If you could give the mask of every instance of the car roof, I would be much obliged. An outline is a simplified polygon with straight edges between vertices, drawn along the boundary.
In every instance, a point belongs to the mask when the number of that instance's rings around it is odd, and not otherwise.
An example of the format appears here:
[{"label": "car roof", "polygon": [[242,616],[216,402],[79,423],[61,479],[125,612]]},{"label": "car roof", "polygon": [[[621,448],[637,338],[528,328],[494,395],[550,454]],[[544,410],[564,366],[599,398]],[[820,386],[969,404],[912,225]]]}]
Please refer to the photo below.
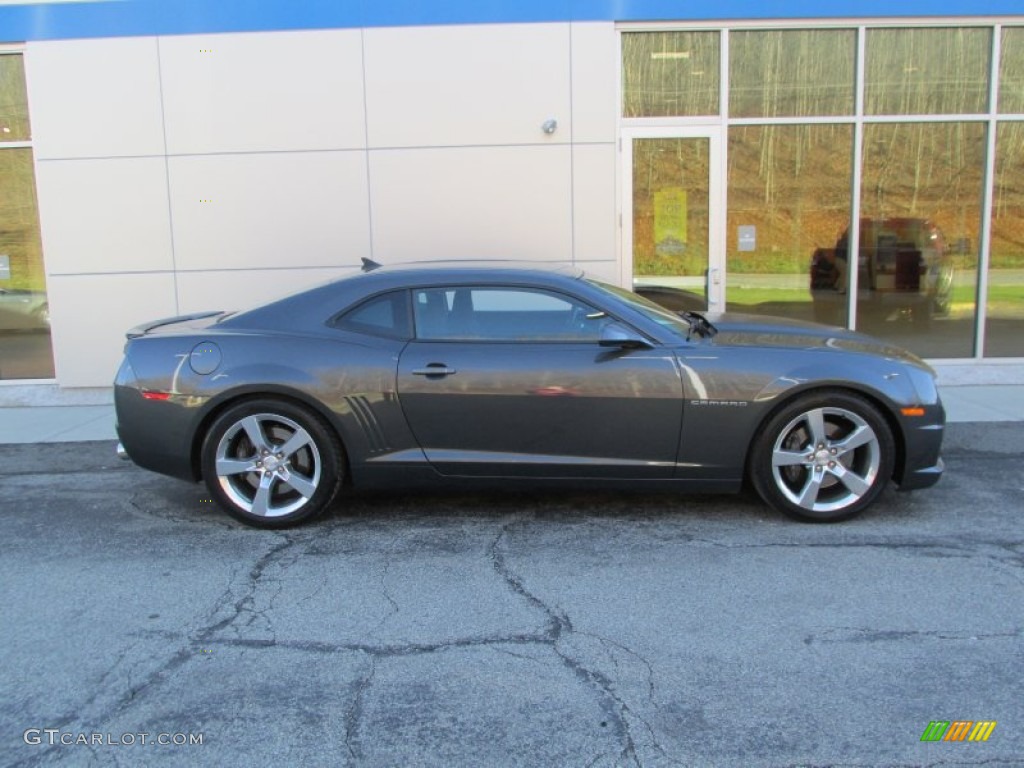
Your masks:
[{"label": "car roof", "polygon": [[510,285],[526,283],[542,287],[555,288],[583,277],[583,271],[574,265],[563,263],[511,261],[457,261],[447,260],[371,266],[358,273],[346,275],[314,288],[308,289],[256,307],[246,308],[224,320],[223,327],[234,327],[271,322],[278,326],[305,327],[321,323],[325,314],[332,314],[372,295],[402,288],[468,284],[482,281]]},{"label": "car roof", "polygon": [[459,273],[494,276],[498,273],[534,273],[558,274],[573,277],[582,276],[582,270],[568,263],[550,262],[538,262],[518,260],[457,260],[449,260],[423,261],[389,264],[377,264],[372,261],[364,260],[364,273],[383,274],[398,274],[415,273],[419,276],[426,272],[436,271],[449,278]]}]

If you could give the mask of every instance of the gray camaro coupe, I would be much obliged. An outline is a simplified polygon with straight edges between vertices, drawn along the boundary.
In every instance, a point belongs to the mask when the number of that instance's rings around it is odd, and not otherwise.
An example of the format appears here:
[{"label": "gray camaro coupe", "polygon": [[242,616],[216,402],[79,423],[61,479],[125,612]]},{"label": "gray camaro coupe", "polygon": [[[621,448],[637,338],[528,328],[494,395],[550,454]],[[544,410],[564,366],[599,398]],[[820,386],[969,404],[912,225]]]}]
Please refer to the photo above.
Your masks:
[{"label": "gray camaro coupe", "polygon": [[204,480],[219,505],[244,523],[279,528],[311,518],[329,507],[343,486],[404,488],[443,485],[501,488],[572,486],[736,492],[747,478],[768,504],[801,520],[835,521],[852,517],[873,502],[891,479],[904,491],[930,486],[940,478],[944,414],[931,369],[914,355],[869,337],[832,327],[761,317],[673,313],[626,290],[590,279],[575,268],[462,263],[383,266],[368,262],[364,272],[240,313],[211,312],[151,322],[131,330],[114,386],[120,450],[141,467],[193,481]]}]

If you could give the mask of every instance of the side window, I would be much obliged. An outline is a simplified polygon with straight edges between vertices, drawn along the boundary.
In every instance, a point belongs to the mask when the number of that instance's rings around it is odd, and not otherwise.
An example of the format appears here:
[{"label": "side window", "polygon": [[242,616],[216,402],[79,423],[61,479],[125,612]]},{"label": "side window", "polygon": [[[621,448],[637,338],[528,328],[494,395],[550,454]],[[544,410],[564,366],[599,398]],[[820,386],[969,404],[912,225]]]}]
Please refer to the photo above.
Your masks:
[{"label": "side window", "polygon": [[602,327],[610,320],[603,312],[572,298],[542,290],[513,287],[466,287],[425,288],[413,292],[413,302],[417,338],[425,340],[544,341],[558,342],[599,340]]},{"label": "side window", "polygon": [[332,324],[336,327],[360,333],[402,339],[412,338],[412,331],[409,313],[407,292],[403,291],[396,291],[372,298],[358,305],[337,318]]}]

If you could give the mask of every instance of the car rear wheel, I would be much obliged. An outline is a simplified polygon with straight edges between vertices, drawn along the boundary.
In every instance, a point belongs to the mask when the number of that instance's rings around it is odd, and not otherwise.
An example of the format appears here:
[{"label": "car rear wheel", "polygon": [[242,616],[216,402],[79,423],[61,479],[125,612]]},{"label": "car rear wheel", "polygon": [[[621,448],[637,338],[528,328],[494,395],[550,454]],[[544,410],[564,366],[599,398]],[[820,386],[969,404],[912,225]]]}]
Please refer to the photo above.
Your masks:
[{"label": "car rear wheel", "polygon": [[245,523],[263,528],[283,528],[309,519],[324,511],[337,493],[343,477],[342,447],[336,435],[320,417],[304,408],[285,401],[262,399],[243,402],[228,409],[213,422],[204,440],[201,457],[203,477],[212,495],[228,513]]},{"label": "car rear wheel", "polygon": [[755,443],[751,458],[751,479],[760,496],[772,506],[800,520],[819,522],[837,522],[857,515],[872,503],[882,491],[892,474],[895,457],[895,445],[891,430],[882,414],[867,400],[851,393],[831,391],[806,395],[784,407],[768,421]]}]

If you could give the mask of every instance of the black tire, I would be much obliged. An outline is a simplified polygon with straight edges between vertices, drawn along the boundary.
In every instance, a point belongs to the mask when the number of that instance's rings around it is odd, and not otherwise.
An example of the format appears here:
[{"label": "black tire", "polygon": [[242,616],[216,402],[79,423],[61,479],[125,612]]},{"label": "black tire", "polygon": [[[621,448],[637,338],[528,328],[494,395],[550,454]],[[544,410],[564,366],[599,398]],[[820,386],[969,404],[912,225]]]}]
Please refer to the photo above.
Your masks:
[{"label": "black tire", "polygon": [[771,506],[799,520],[813,522],[837,522],[854,517],[870,505],[884,489],[892,475],[896,448],[891,429],[877,407],[863,397],[845,391],[823,390],[798,397],[770,417],[759,432],[752,448],[749,467],[750,480],[761,497]]},{"label": "black tire", "polygon": [[227,409],[210,425],[201,448],[201,467],[205,482],[214,499],[231,515],[244,523],[261,528],[284,528],[311,519],[324,511],[336,496],[343,479],[343,448],[336,434],[320,416],[301,406],[278,399],[256,399],[242,402]]}]

